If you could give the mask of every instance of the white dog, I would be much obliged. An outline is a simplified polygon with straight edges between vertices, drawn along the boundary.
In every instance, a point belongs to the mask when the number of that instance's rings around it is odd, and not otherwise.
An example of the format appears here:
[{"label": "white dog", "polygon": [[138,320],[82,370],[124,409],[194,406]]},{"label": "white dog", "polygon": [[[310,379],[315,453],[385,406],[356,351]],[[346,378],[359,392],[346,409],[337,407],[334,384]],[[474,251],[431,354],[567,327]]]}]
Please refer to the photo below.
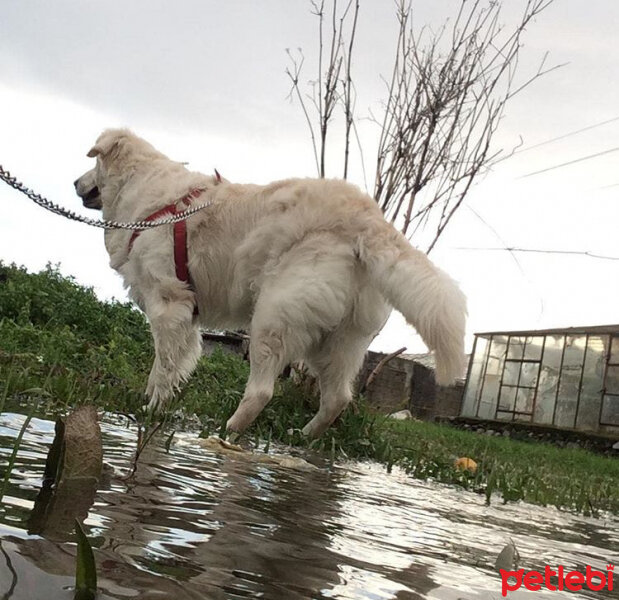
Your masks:
[{"label": "white dog", "polygon": [[[124,222],[160,218],[166,210],[211,202],[211,206],[186,219],[187,264],[179,266],[179,243],[170,224],[145,231],[138,237],[126,230],[106,230],[105,239],[111,266],[121,274],[134,299],[150,320],[156,355],[147,386],[150,409],[158,409],[191,374],[201,353],[199,326],[211,328],[250,329],[250,375],[242,401],[226,425],[230,431],[241,431],[251,424],[272,397],[276,377],[289,362],[302,359],[318,377],[321,394],[319,411],[303,430],[309,436],[319,436],[352,400],[351,385],[361,366],[368,345],[383,326],[393,306],[402,313],[436,355],[436,381],[448,385],[462,372],[466,300],[454,281],[436,267],[384,219],[375,201],[350,184],[339,180],[289,179],[264,186],[232,184],[188,170],[180,163],[172,161],[128,130],[105,130],[87,156],[98,158],[96,167],[74,182],[77,192],[88,207],[101,208],[105,219]],[[178,274],[186,265],[188,274]]]}]

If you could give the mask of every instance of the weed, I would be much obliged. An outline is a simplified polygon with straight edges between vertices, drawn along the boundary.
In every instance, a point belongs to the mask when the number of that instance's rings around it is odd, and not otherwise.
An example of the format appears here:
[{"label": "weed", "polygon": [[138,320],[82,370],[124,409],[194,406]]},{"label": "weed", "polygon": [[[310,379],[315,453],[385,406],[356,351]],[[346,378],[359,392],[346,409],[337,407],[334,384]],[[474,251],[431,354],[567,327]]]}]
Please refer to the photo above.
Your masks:
[{"label": "weed", "polygon": [[94,600],[96,596],[97,584],[97,579],[96,566],[93,551],[89,541],[85,534],[79,521],[75,520],[75,531],[77,539],[76,568],[76,578],[74,600]]}]

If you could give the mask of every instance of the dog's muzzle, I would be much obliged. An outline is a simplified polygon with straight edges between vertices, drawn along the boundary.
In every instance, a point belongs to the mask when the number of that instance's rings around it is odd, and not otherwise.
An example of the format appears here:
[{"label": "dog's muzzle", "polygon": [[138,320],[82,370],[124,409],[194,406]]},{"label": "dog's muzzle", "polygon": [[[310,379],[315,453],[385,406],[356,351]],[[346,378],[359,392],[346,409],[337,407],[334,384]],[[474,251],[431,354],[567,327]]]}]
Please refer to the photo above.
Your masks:
[{"label": "dog's muzzle", "polygon": [[83,202],[84,207],[93,209],[101,210],[102,206],[101,198],[99,190],[97,186],[94,186],[91,190],[81,197]]},{"label": "dog's muzzle", "polygon": [[91,209],[101,210],[102,206],[100,191],[94,180],[94,172],[89,170],[86,174],[74,181],[74,186],[77,194],[82,200],[84,207]]}]

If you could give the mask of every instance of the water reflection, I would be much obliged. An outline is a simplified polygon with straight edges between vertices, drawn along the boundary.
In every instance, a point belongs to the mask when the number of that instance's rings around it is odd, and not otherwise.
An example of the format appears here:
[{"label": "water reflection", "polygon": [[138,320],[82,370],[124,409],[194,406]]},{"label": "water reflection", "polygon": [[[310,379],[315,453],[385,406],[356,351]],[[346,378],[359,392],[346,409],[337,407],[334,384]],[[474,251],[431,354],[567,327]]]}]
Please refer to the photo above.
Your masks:
[{"label": "water reflection", "polygon": [[[332,598],[343,599],[500,598],[500,581],[493,571],[495,557],[508,539],[513,537],[526,569],[543,569],[543,564],[601,568],[616,560],[619,537],[616,518],[591,519],[526,505],[485,507],[482,498],[458,489],[415,481],[399,471],[388,476],[379,466],[353,464],[307,473],[222,457],[196,446],[192,435],[181,435],[168,454],[157,444],[146,449],[134,480],[126,482],[116,476],[98,493],[85,525],[96,551],[101,598],[266,598],[279,599]],[[71,598],[74,568],[74,545],[25,534],[26,523],[42,474],[46,450],[53,436],[53,426],[34,420],[0,512],[0,598],[27,600]],[[103,425],[104,458],[119,473],[126,469],[135,443],[134,432],[118,422]],[[17,415],[3,415],[0,421],[0,447],[7,449],[23,421]],[[575,597],[610,598],[608,592],[583,592]],[[530,592],[515,592],[511,597],[535,598]]]},{"label": "water reflection", "polygon": [[101,477],[102,465],[102,451],[101,434],[95,408],[91,406],[82,406],[72,413],[66,420],[58,419],[55,425],[55,436],[47,455],[42,484],[29,517],[27,530],[29,534],[43,535],[49,539],[66,540],[72,533],[76,519],[81,522],[86,518],[93,503]]}]

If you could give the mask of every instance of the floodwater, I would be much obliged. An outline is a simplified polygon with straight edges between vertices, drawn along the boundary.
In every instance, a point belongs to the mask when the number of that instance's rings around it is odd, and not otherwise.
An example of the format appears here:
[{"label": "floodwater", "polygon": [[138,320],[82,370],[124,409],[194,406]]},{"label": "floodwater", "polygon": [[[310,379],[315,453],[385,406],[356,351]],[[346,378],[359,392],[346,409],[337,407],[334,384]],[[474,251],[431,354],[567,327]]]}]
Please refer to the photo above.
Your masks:
[{"label": "floodwater", "polygon": [[[324,599],[501,599],[501,581],[493,566],[498,553],[512,538],[520,553],[521,567],[543,571],[545,564],[584,571],[586,564],[605,572],[608,563],[619,563],[619,519],[604,515],[594,519],[524,504],[485,506],[483,497],[444,485],[417,481],[398,471],[388,474],[381,465],[348,463],[306,472],[229,458],[198,447],[195,434],[177,434],[168,454],[159,439],[146,450],[134,480],[124,482],[118,475],[126,472],[135,444],[135,432],[120,421],[103,423],[104,461],[116,471],[103,480],[91,506],[88,494],[78,494],[64,506],[56,506],[56,523],[44,536],[27,534],[29,518],[41,483],[46,455],[55,433],[52,421],[33,419],[25,436],[0,511],[0,600],[70,600],[73,596],[76,545],[68,530],[76,513],[89,511],[84,527],[95,549],[100,599]],[[24,418],[17,413],[0,414],[0,476]],[[568,592],[532,591],[509,592],[509,598],[568,598]],[[571,592],[569,598],[617,598],[618,584],[614,590]]]}]

